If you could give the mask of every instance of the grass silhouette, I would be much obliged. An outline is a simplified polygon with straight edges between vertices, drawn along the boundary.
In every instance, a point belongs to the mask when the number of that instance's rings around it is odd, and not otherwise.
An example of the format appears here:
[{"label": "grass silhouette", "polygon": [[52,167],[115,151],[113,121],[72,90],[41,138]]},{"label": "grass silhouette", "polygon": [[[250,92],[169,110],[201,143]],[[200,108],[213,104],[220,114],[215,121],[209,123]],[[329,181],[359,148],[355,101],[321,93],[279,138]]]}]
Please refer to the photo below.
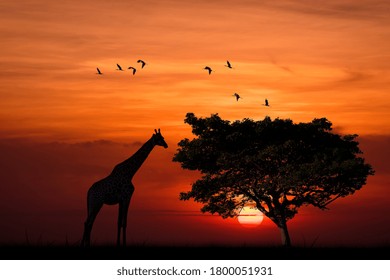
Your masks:
[{"label": "grass silhouette", "polygon": [[20,243],[0,243],[0,259],[5,260],[38,259],[37,260],[55,259],[60,260],[117,260],[121,259],[136,260],[144,260],[161,259],[172,260],[176,259],[199,260],[229,260],[244,259],[267,260],[289,260],[293,259],[300,260],[373,260],[390,259],[390,243],[373,246],[320,246],[316,245],[317,237],[312,243],[299,246],[284,247],[280,245],[258,246],[242,245],[238,246],[220,245],[212,244],[200,246],[188,244],[186,245],[158,245],[152,244],[146,241],[120,247],[115,244],[107,244],[92,242],[90,248],[84,248],[80,246],[81,240],[70,242],[65,235],[65,242],[58,243],[44,240],[41,233],[34,241],[29,235],[27,230],[25,230],[25,241]]},{"label": "grass silhouette", "polygon": [[173,246],[138,244],[121,247],[114,245],[93,245],[88,248],[79,247],[79,242],[72,244],[68,242],[63,245],[58,245],[50,243],[45,244],[41,242],[38,244],[6,244],[0,245],[0,259],[6,260],[33,259],[60,259],[72,260],[93,259],[100,260],[115,259],[143,260],[158,259],[178,259],[201,260],[205,259],[216,260],[252,259],[269,260],[288,260],[292,259],[303,260],[368,260],[389,259],[389,253],[390,245],[371,247],[345,247],[341,246],[331,247],[323,247],[313,246],[307,247],[259,246],[223,246],[219,245],[199,246]]}]

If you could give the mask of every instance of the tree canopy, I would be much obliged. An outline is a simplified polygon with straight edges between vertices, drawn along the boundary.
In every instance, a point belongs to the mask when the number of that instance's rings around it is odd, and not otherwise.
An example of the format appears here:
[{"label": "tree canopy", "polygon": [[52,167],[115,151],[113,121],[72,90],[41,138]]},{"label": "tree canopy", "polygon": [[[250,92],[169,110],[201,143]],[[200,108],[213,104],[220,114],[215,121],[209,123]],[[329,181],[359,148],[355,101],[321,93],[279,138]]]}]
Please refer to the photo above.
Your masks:
[{"label": "tree canopy", "polygon": [[332,123],[325,118],[317,118],[307,123],[293,123],[293,120],[266,117],[262,120],[256,121],[248,118],[231,122],[220,118],[218,114],[213,114],[209,117],[199,118],[192,113],[187,113],[184,122],[192,126],[192,132],[196,137],[191,140],[186,138],[177,143],[179,147],[173,158],[173,162],[179,162],[182,168],[201,171],[201,178],[194,182],[190,191],[180,193],[180,200],[192,199],[203,204],[201,212],[217,213],[224,218],[235,217],[245,205],[252,204],[276,224],[281,231],[283,244],[289,247],[291,243],[287,228],[287,221],[294,217],[302,205],[311,205],[324,210],[334,200],[352,194],[366,184],[367,175],[374,175],[374,170],[365,161],[356,139],[358,135],[340,135],[332,132]]}]

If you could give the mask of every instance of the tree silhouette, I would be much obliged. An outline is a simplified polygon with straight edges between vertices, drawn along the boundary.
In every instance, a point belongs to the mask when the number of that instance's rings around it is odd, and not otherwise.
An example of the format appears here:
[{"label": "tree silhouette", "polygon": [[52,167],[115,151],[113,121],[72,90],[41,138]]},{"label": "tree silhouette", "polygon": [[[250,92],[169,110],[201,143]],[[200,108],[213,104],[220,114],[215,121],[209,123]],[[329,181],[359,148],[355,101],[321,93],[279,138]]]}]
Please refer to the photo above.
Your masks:
[{"label": "tree silhouette", "polygon": [[289,247],[291,243],[287,226],[287,222],[297,214],[299,207],[311,205],[324,210],[332,202],[338,198],[352,194],[366,184],[367,175],[374,175],[374,169],[360,156],[363,152],[359,149],[356,134],[342,136],[332,132],[332,123],[325,118],[315,119],[308,123],[293,123],[293,120],[266,117],[259,122],[248,118],[231,122],[220,118],[217,113],[205,118],[198,118],[192,113],[187,113],[184,122],[190,125],[196,138],[190,140],[186,138],[179,142],[177,151],[173,157],[173,162],[180,162],[182,168],[201,171],[201,178],[194,182],[190,191],[180,193],[180,200],[192,200],[204,204],[200,211],[220,214],[221,218],[235,217],[246,204],[253,204],[280,229],[283,245]]}]

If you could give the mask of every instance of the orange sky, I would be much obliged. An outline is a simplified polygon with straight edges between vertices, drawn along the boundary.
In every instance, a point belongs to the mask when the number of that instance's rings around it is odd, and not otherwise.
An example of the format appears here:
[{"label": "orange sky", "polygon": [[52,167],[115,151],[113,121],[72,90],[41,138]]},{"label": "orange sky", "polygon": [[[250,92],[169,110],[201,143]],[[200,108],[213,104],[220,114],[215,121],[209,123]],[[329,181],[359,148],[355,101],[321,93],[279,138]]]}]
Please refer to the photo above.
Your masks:
[{"label": "orange sky", "polygon": [[[2,226],[7,229],[0,238],[6,240],[21,235],[24,239],[24,229],[29,228],[32,235],[53,231],[43,222],[36,225],[24,213],[41,207],[45,214],[54,206],[64,221],[68,221],[69,238],[78,240],[85,213],[85,192],[94,181],[107,175],[115,164],[131,155],[152,133],[155,128],[160,128],[169,145],[169,150],[156,148],[135,178],[136,192],[130,210],[139,214],[129,217],[145,223],[163,209],[165,215],[156,217],[161,221],[170,217],[169,222],[152,224],[176,226],[190,224],[194,232],[201,231],[211,218],[199,215],[200,204],[178,201],[178,192],[187,190],[197,175],[183,170],[171,160],[180,139],[191,136],[191,128],[183,122],[186,112],[194,112],[198,117],[218,113],[224,119],[234,120],[243,118],[262,119],[266,116],[290,118],[296,122],[309,121],[317,117],[327,117],[341,133],[356,133],[361,135],[364,154],[379,171],[360,192],[335,204],[336,210],[327,212],[328,217],[343,217],[338,207],[358,207],[355,203],[361,195],[361,203],[382,199],[380,205],[388,208],[388,191],[385,187],[389,181],[384,155],[388,155],[390,120],[390,63],[390,22],[388,1],[327,1],[323,3],[310,1],[239,1],[229,0],[173,1],[162,0],[119,1],[85,0],[79,1],[17,0],[0,4],[0,132],[1,148],[7,156],[1,160],[3,184],[0,189],[15,200],[22,196],[26,206],[17,210],[13,201],[4,206]],[[236,240],[235,234],[246,236],[249,243],[263,232],[265,242],[279,242],[279,234],[266,218],[258,232],[237,227],[237,221],[227,221],[216,218],[215,232],[231,226],[232,240]],[[135,242],[142,242],[142,236],[149,235],[150,242],[172,242],[178,237],[169,238],[169,232],[161,241],[151,233],[154,229],[135,235]],[[116,221],[115,209],[104,212],[100,223]],[[109,240],[115,236],[114,232],[101,233],[97,225],[96,239]],[[304,214],[298,215],[290,226],[299,232]],[[126,69],[130,66],[138,68],[135,76],[129,71],[116,71],[116,62]],[[21,219],[19,225],[9,225],[9,212]],[[329,233],[328,242],[348,242],[348,238],[334,239]],[[148,63],[143,69],[135,62],[141,58]],[[216,70],[210,75],[203,69],[207,65]],[[237,91],[242,97],[237,103],[232,94]],[[188,234],[187,242],[202,242]],[[226,59],[231,62],[234,69],[225,68]],[[266,97],[272,107],[261,106]],[[73,211],[74,219],[70,219],[67,211]],[[97,66],[104,74],[96,75]],[[378,240],[389,242],[385,236]],[[41,215],[35,210],[31,215]],[[367,239],[357,237],[357,242]],[[58,233],[46,234],[57,237]],[[379,232],[389,230],[382,227]],[[323,224],[321,219],[314,223]]]}]

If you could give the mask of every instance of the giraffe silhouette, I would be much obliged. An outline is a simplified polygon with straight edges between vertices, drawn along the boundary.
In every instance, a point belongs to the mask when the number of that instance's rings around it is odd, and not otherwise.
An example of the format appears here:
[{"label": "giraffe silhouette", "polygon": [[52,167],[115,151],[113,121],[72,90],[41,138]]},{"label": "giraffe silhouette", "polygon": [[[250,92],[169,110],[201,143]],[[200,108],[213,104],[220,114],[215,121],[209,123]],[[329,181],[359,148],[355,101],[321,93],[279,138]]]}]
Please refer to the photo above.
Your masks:
[{"label": "giraffe silhouette", "polygon": [[132,182],[133,177],[156,145],[167,148],[168,146],[160,132],[160,129],[156,130],[150,139],[139,148],[131,157],[116,165],[108,176],[94,183],[89,189],[87,193],[87,217],[84,224],[84,231],[81,246],[86,247],[90,247],[90,238],[93,224],[97,215],[104,204],[111,205],[119,204],[117,231],[117,246],[121,246],[121,232],[122,234],[122,245],[126,247],[126,237],[127,215],[129,206],[134,190]]}]

